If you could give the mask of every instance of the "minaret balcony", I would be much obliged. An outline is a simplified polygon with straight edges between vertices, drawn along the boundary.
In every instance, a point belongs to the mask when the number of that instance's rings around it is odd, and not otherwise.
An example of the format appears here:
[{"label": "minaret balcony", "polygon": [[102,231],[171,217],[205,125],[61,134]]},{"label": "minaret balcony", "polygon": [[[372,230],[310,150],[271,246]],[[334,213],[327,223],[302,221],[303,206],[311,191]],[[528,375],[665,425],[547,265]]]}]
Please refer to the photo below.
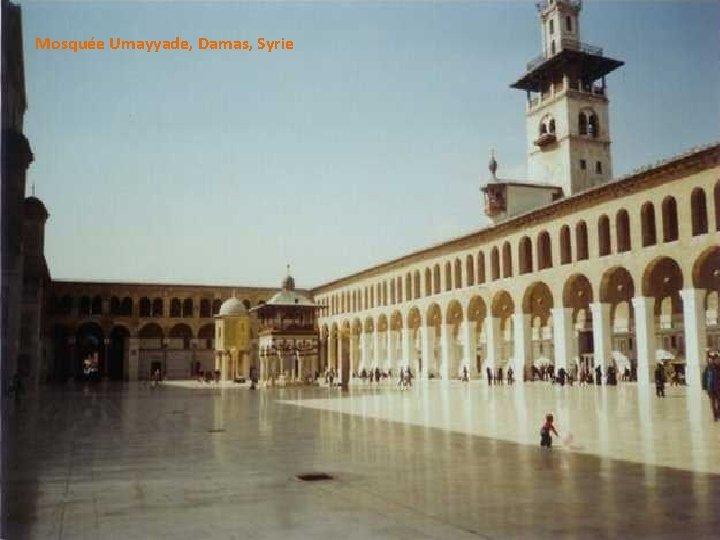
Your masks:
[{"label": "minaret balcony", "polygon": [[542,149],[552,144],[556,143],[557,139],[555,133],[542,133],[534,142],[534,144]]}]

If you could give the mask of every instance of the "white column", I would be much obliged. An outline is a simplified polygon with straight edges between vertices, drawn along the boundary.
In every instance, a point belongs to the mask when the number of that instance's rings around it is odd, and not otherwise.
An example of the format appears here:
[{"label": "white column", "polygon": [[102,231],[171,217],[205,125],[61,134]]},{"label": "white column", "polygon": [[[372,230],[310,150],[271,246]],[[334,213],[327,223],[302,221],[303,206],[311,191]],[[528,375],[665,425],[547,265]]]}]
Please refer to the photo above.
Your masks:
[{"label": "white column", "polygon": [[440,378],[444,381],[449,380],[451,366],[453,363],[453,358],[454,354],[453,345],[451,342],[452,334],[452,326],[449,324],[441,324],[441,360],[439,370]]},{"label": "white column", "polygon": [[351,380],[352,378],[352,373],[356,365],[358,356],[357,343],[358,337],[351,333],[349,339],[349,365]]},{"label": "white column", "polygon": [[688,288],[680,291],[683,301],[683,318],[685,341],[686,366],[685,370],[686,382],[688,386],[700,388],[702,370],[705,362],[707,345],[706,312],[704,306],[704,302],[707,291],[703,289]]},{"label": "white column", "polygon": [[396,332],[389,329],[388,327],[387,336],[387,355],[386,370],[393,369],[395,368],[395,340]]},{"label": "white column", "polygon": [[434,327],[423,326],[422,331],[422,337],[421,335],[422,343],[421,349],[422,361],[422,373],[418,375],[423,379],[427,379],[428,373],[432,366],[432,361],[434,353],[434,336],[435,331]]},{"label": "white column", "polygon": [[467,368],[468,374],[474,377],[477,377],[476,360],[476,338],[477,340],[475,324],[473,321],[464,321],[461,329],[462,333],[463,350],[464,356],[463,363]]},{"label": "white column", "polygon": [[369,368],[375,369],[373,368],[380,365],[380,348],[379,346],[380,344],[379,329],[375,328],[372,336],[373,342],[373,353],[371,359]]},{"label": "white column", "polygon": [[407,327],[403,327],[401,332],[402,348],[402,359],[399,366],[400,368],[404,368],[406,366],[410,366],[413,370],[415,366],[412,366],[411,349],[412,329]]},{"label": "white column", "polygon": [[337,351],[337,339],[333,337],[329,337],[328,340],[327,355],[328,353],[328,369],[335,369],[337,364],[336,365]]},{"label": "white column", "polygon": [[531,330],[530,325],[531,315],[522,313],[515,313],[513,317],[514,343],[514,355],[513,366],[516,380],[520,381],[524,380],[525,368],[531,364]]},{"label": "white column", "polygon": [[602,366],[603,376],[606,372],[606,369],[612,360],[610,314],[610,304],[598,303],[592,303],[590,307],[592,314],[593,336],[593,359],[595,366]]},{"label": "white column", "polygon": [[[500,320],[493,317],[486,317],[485,321],[486,331],[486,351],[487,357],[483,368],[490,368],[493,372],[499,360],[499,354],[502,337],[500,334]],[[515,372],[515,378],[521,377],[521,373]],[[486,370],[484,369],[482,375],[486,377]]]},{"label": "white column", "polygon": [[654,315],[654,298],[644,297],[634,297],[632,300],[635,316],[636,339],[637,345],[637,374],[638,384],[645,386],[649,385],[651,375],[653,372],[651,368],[655,366],[656,362],[655,316]]},{"label": "white column", "polygon": [[574,343],[575,339],[572,324],[572,309],[560,307],[552,309],[553,321],[553,336],[554,342],[555,364],[556,370],[562,368],[566,370],[573,364]]},{"label": "white column", "polygon": [[369,361],[370,335],[366,332],[364,332],[360,335],[361,343],[361,355],[360,366],[358,367],[358,371],[362,371],[363,368],[367,369]]}]

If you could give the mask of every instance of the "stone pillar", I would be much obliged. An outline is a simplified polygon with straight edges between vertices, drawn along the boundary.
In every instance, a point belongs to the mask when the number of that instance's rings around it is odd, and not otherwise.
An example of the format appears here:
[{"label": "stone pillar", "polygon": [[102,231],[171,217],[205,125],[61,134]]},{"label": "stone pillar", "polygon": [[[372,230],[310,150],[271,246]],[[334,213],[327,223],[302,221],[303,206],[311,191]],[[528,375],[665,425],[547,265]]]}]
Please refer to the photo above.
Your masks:
[{"label": "stone pillar", "polygon": [[595,366],[602,366],[603,377],[606,373],[607,369],[612,360],[611,335],[610,310],[610,304],[598,303],[594,303],[589,305],[592,313],[593,336],[593,360]]},{"label": "stone pillar", "polygon": [[428,372],[432,365],[432,359],[434,355],[434,342],[435,332],[434,327],[425,326],[422,328],[421,345],[422,372],[418,373],[418,377],[424,379],[428,379]]},{"label": "stone pillar", "polygon": [[707,291],[703,289],[686,288],[680,291],[683,301],[683,317],[685,341],[685,349],[686,363],[685,374],[687,386],[701,388],[701,375],[706,361],[707,331],[706,312],[704,306],[704,302]]},{"label": "stone pillar", "polygon": [[369,361],[370,355],[369,356],[370,340],[371,336],[367,332],[363,332],[360,337],[362,341],[361,354],[361,359],[359,369],[361,372],[363,368],[367,369]]},{"label": "stone pillar", "polygon": [[395,338],[396,332],[391,330],[388,327],[387,336],[387,355],[386,370],[394,369],[395,365],[395,343],[396,339]]},{"label": "stone pillar", "polygon": [[572,309],[560,307],[552,309],[553,321],[553,330],[555,361],[555,370],[563,368],[567,371],[573,363],[575,335],[572,325]]},{"label": "stone pillar", "polygon": [[265,381],[267,377],[267,358],[265,353],[261,351],[260,354],[259,381]]},{"label": "stone pillar", "polygon": [[513,313],[514,349],[514,353],[513,365],[516,381],[522,381],[525,379],[526,367],[529,367],[531,363],[531,330],[530,325],[531,315],[523,313]]},{"label": "stone pillar", "polygon": [[371,362],[369,367],[373,369],[380,364],[380,340],[379,331],[377,327],[374,330],[372,338],[373,348],[372,346],[373,352],[371,359]]},{"label": "stone pillar", "polygon": [[[502,337],[500,334],[500,320],[493,317],[486,317],[485,321],[486,341],[486,355],[487,355],[482,375],[486,377],[486,368],[490,368],[494,371],[495,367],[499,361],[501,341]],[[516,372],[515,375],[516,379],[522,380],[521,373]]]},{"label": "stone pillar", "polygon": [[411,347],[412,333],[412,329],[407,327],[403,327],[401,331],[402,358],[400,362],[398,367],[402,369],[406,366],[410,366],[412,369]]},{"label": "stone pillar", "polygon": [[655,331],[654,298],[642,297],[634,297],[632,300],[635,316],[637,363],[637,377],[639,385],[648,386],[653,372],[651,368],[656,364],[656,346]]},{"label": "stone pillar", "polygon": [[476,360],[477,339],[475,323],[471,321],[465,321],[462,325],[463,356],[464,354],[463,362],[467,369],[469,375],[475,377],[477,376]]},{"label": "stone pillar", "polygon": [[448,324],[441,324],[441,358],[439,372],[440,377],[443,381],[447,381],[451,375],[450,370],[453,363],[454,353],[452,341],[452,325]]}]

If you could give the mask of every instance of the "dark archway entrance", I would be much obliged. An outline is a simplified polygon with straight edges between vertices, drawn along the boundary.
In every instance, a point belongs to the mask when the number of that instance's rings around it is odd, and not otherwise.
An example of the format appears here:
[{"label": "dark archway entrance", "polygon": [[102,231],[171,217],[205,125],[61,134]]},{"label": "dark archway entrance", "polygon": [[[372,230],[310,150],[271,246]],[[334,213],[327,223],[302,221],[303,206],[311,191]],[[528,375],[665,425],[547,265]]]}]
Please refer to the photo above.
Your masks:
[{"label": "dark archway entrance", "polygon": [[101,327],[97,323],[89,322],[82,325],[78,330],[76,336],[76,368],[75,373],[76,377],[82,378],[90,374],[90,378],[100,378],[105,372],[106,366],[105,357],[104,334]]},{"label": "dark archway entrance", "polygon": [[52,340],[53,352],[53,364],[51,374],[52,380],[59,382],[65,382],[69,377],[73,375],[74,360],[72,357],[69,345],[71,332],[66,326],[60,325],[56,325],[53,329],[53,336]]},{"label": "dark archway entrance", "polygon": [[126,356],[128,352],[129,331],[125,327],[117,326],[112,329],[110,340],[110,344],[108,364],[108,375],[111,380],[116,381],[122,381],[125,377],[125,370]]}]

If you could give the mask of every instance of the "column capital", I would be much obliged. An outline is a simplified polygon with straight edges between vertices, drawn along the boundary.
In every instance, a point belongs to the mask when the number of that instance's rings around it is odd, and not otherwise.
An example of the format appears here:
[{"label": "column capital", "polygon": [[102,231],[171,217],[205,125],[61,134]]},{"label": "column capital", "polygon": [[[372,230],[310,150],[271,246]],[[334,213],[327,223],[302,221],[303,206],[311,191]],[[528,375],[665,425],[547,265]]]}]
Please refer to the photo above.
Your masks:
[{"label": "column capital", "polygon": [[632,305],[636,308],[648,307],[647,306],[650,300],[654,300],[654,298],[650,297],[640,296],[636,296],[631,299]]},{"label": "column capital", "polygon": [[703,296],[707,293],[707,289],[693,288],[685,288],[678,291],[683,300],[693,299],[698,300],[704,300]]}]

